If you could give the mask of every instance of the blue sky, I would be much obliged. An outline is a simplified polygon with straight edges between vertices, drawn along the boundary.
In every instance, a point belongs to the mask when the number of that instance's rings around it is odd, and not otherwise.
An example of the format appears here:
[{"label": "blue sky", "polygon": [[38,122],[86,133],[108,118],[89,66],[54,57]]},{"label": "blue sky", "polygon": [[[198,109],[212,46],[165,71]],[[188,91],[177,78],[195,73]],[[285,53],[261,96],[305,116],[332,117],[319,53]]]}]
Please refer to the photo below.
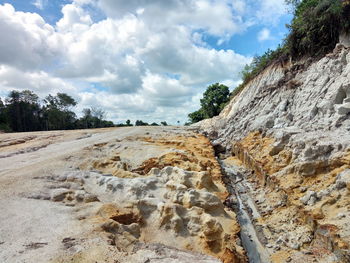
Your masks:
[{"label": "blue sky", "polygon": [[4,39],[0,45],[0,97],[4,98],[10,89],[31,89],[42,97],[59,92],[68,92],[80,102],[75,111],[79,114],[84,107],[98,107],[105,110],[108,118],[116,122],[140,119],[147,121],[167,121],[174,124],[179,119],[183,124],[187,119],[187,114],[199,107],[199,100],[207,85],[217,82],[224,83],[232,89],[240,82],[240,72],[255,54],[261,54],[269,48],[273,49],[280,43],[287,33],[285,25],[290,22],[291,16],[288,12],[283,0],[164,0],[34,0],[30,1],[18,0],[0,0],[0,32]]}]

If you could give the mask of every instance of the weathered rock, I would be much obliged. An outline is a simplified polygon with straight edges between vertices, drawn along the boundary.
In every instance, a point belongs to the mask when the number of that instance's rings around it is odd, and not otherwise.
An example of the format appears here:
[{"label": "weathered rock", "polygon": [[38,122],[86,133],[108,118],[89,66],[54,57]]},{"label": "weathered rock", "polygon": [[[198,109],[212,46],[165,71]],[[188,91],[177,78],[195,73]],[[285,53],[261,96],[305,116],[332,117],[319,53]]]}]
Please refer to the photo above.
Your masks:
[{"label": "weathered rock", "polygon": [[100,200],[98,198],[97,195],[93,194],[90,194],[88,193],[84,195],[84,199],[83,199],[85,203],[96,202]]},{"label": "weathered rock", "polygon": [[350,113],[350,103],[346,103],[342,105],[338,108],[338,114],[341,115],[348,115],[346,114]]},{"label": "weathered rock", "polygon": [[66,197],[69,194],[73,193],[73,191],[65,189],[56,189],[52,191],[51,196],[51,200],[56,202],[59,201],[63,201]]},{"label": "weathered rock", "polygon": [[307,193],[301,198],[300,199],[301,202],[305,205],[314,205],[317,200],[317,196],[316,192],[312,191],[307,191]]},{"label": "weathered rock", "polygon": [[344,170],[344,171],[337,175],[336,182],[336,188],[339,190],[346,187],[348,185],[350,185],[350,169],[349,169]]}]

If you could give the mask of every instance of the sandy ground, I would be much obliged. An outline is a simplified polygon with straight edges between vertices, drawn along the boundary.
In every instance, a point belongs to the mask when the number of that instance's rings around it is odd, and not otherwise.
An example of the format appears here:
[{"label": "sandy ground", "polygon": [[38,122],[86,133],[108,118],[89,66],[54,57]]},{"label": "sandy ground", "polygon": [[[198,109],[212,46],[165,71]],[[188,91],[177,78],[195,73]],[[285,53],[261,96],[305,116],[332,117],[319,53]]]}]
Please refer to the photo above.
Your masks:
[{"label": "sandy ground", "polygon": [[[169,181],[164,182],[164,186],[158,180],[145,195],[134,194],[135,187],[127,192],[108,192],[108,183],[102,188],[106,176],[119,177],[125,189],[129,184],[137,183],[155,180],[165,174],[172,178],[168,171],[162,172],[169,164],[169,160],[175,160],[173,166],[181,167],[173,172],[188,176],[184,169],[192,171],[194,175],[208,173],[214,178],[209,180],[215,189],[207,190],[212,186],[200,185],[198,190],[188,190],[179,183],[174,183],[186,195],[186,191],[217,200],[224,198],[225,190],[219,182],[217,168],[210,144],[207,150],[189,151],[181,142],[182,138],[188,138],[196,145],[196,134],[189,130],[173,127],[132,127],[120,128],[68,131],[57,131],[9,134],[0,134],[0,262],[194,262],[220,262],[214,256],[225,262],[229,262],[243,254],[238,245],[232,248],[229,254],[224,240],[230,239],[231,244],[239,230],[234,215],[224,209],[212,211],[207,205],[182,202],[169,204],[187,214],[165,215],[160,219],[159,207],[146,212],[142,209],[138,211],[143,223],[125,222],[125,217],[131,214],[122,214],[119,221],[113,217],[104,218],[104,212],[110,203],[118,207],[116,211],[128,208],[125,202],[134,199],[133,203],[151,199],[155,202],[171,202],[164,198]],[[219,229],[216,233],[205,230],[197,230],[189,236],[186,223],[192,220],[187,218],[194,210],[205,217],[205,224],[214,224]],[[181,218],[182,229],[172,229],[174,216]],[[162,222],[159,226],[150,224],[148,217]],[[193,241],[198,240],[198,245],[186,245],[183,240]],[[154,230],[159,231],[160,237],[146,232]],[[163,138],[178,137],[181,139],[167,141]],[[158,167],[160,172],[150,171],[151,167]],[[195,182],[190,178],[190,183],[196,189]],[[214,257],[203,255],[208,253]],[[189,153],[192,159],[188,160]],[[211,247],[214,241],[215,248]],[[100,184],[95,183],[100,179]]]},{"label": "sandy ground", "polygon": [[74,218],[69,207],[63,207],[59,204],[51,202],[45,202],[25,197],[35,192],[40,192],[47,182],[34,178],[43,177],[49,171],[65,169],[71,165],[65,158],[78,153],[86,146],[116,137],[122,138],[134,132],[132,129],[100,129],[102,130],[76,131],[65,131],[1,134],[0,139],[3,145],[0,149],[0,206],[1,210],[0,217],[1,226],[0,233],[0,258],[2,262],[44,262],[51,259],[61,247],[61,240],[77,231],[82,227]]}]

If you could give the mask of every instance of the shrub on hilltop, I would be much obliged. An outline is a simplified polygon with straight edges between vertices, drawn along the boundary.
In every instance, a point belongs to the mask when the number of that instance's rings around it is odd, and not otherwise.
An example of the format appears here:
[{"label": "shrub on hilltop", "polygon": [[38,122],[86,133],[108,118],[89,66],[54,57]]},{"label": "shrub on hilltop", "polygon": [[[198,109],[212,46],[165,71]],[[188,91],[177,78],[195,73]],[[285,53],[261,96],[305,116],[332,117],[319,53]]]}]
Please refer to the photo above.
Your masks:
[{"label": "shrub on hilltop", "polygon": [[238,87],[233,90],[230,97],[232,98],[241,92],[246,84],[260,73],[271,64],[289,59],[296,60],[305,57],[311,57],[316,58],[321,57],[332,50],[339,41],[339,37],[342,32],[350,32],[350,0],[286,0],[286,3],[293,7],[293,18],[290,25],[287,25],[289,33],[281,45],[275,50],[268,50],[263,55],[254,57],[251,63],[245,67],[241,73],[243,82]]}]

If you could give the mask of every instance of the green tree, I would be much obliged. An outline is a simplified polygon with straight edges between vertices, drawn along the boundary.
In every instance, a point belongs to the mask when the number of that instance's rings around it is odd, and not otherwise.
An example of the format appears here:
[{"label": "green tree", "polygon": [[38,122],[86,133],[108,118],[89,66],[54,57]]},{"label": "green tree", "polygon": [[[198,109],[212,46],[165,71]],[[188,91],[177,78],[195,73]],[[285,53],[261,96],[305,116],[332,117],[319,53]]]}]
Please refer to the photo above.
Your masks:
[{"label": "green tree", "polygon": [[4,123],[6,122],[5,113],[5,109],[6,109],[4,104],[1,98],[0,99],[0,123]]},{"label": "green tree", "polygon": [[27,90],[22,91],[18,91],[13,90],[9,94],[8,98],[5,100],[6,104],[6,109],[8,124],[13,131],[23,132],[24,131],[35,131],[41,129],[41,120],[42,114],[38,96],[31,91]]},{"label": "green tree", "polygon": [[189,114],[188,116],[190,120],[191,123],[195,123],[200,121],[206,118],[205,117],[205,116],[202,109],[200,109],[196,111]]},{"label": "green tree", "polygon": [[211,118],[218,115],[227,103],[229,100],[229,88],[222,84],[216,83],[207,87],[206,91],[204,92],[203,97],[200,101],[201,107],[198,111],[193,112],[188,115],[191,122],[194,123],[207,118]]},{"label": "green tree", "polygon": [[92,118],[91,109],[89,108],[84,108],[82,112],[83,114],[83,115],[80,120],[81,126],[83,126],[82,128],[88,129],[86,128],[91,128],[93,127],[92,122]]},{"label": "green tree", "polygon": [[293,12],[295,11],[299,4],[300,4],[301,0],[285,0],[285,3],[291,7],[292,7]]},{"label": "green tree", "polygon": [[56,96],[49,95],[44,99],[45,105],[44,109],[45,111],[45,116],[47,124],[47,130],[70,129],[74,129],[76,126],[76,117],[75,113],[71,110],[77,103],[72,97],[67,94],[58,92]]},{"label": "green tree", "polygon": [[128,119],[126,122],[126,126],[134,126],[130,123],[132,122]]},{"label": "green tree", "polygon": [[12,131],[20,132],[25,131],[50,130],[59,129],[93,128],[98,127],[111,127],[115,126],[113,122],[104,120],[105,112],[101,109],[96,108],[86,109],[83,110],[83,117],[78,120],[72,109],[77,103],[72,97],[64,93],[59,93],[55,96],[49,95],[43,100],[44,104],[40,103],[39,97],[36,94],[29,90],[20,91],[13,90],[9,94],[4,103],[0,98],[0,130],[5,132]]},{"label": "green tree", "polygon": [[91,111],[93,118],[94,122],[94,126],[95,128],[99,128],[103,127],[103,120],[105,116],[105,111],[100,108],[91,107]]},{"label": "green tree", "polygon": [[64,111],[68,111],[73,107],[77,105],[77,102],[72,97],[65,93],[57,93],[56,98],[56,102],[60,110]]},{"label": "green tree", "polygon": [[211,118],[218,115],[224,107],[229,100],[229,88],[226,86],[222,84],[216,83],[217,84],[210,85],[204,93],[202,99],[200,100],[203,111],[205,118]]},{"label": "green tree", "polygon": [[1,98],[0,99],[0,133],[1,131],[5,132],[9,132],[11,130],[8,123],[7,114],[6,110],[7,111],[6,107]]},{"label": "green tree", "polygon": [[166,121],[162,121],[161,124],[163,126],[168,126],[168,125]]},{"label": "green tree", "polygon": [[[78,126],[81,128],[96,128],[109,127],[113,127],[115,123],[108,121],[104,120],[105,115],[105,111],[99,108],[91,107],[93,108],[87,108],[83,109],[83,115],[78,121]],[[124,125],[117,125],[120,126],[126,126]]]},{"label": "green tree", "polygon": [[146,122],[141,121],[143,120],[136,120],[135,125],[136,126],[147,126],[150,125]]}]

